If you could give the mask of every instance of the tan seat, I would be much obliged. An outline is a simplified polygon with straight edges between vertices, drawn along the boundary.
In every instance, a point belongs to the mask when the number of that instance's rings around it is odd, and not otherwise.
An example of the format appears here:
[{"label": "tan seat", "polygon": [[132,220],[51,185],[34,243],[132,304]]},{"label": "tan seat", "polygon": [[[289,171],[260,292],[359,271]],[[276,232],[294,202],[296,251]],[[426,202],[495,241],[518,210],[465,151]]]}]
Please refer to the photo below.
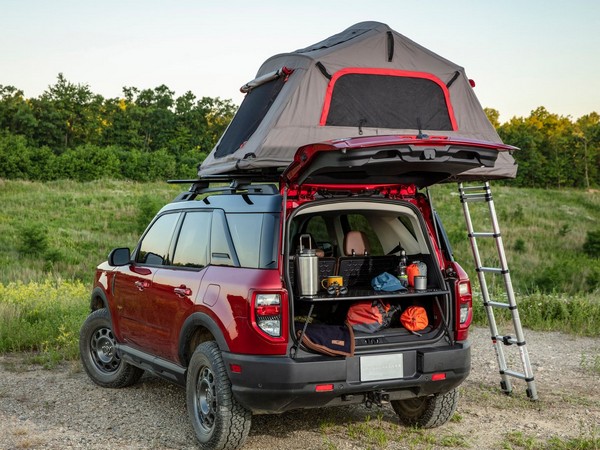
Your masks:
[{"label": "tan seat", "polygon": [[367,256],[370,251],[368,240],[366,234],[360,231],[350,231],[345,235],[344,240],[344,254],[347,256]]}]

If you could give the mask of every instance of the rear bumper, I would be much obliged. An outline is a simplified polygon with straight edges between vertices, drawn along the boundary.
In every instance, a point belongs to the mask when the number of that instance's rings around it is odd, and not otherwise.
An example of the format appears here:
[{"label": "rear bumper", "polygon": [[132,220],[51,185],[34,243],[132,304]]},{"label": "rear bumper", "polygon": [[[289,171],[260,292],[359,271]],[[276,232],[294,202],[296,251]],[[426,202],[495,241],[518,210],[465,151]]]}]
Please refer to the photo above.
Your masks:
[{"label": "rear bumper", "polygon": [[[461,384],[469,374],[471,365],[470,344],[467,340],[451,346],[435,347],[400,352],[404,355],[403,373],[398,378],[385,380],[364,382],[360,380],[360,369],[361,357],[357,356],[345,358],[315,357],[292,359],[286,356],[270,356],[242,355],[223,352],[223,356],[232,385],[233,394],[242,405],[256,413],[278,413],[293,409],[319,407],[360,402],[364,401],[368,393],[385,391],[391,400],[396,400],[446,392]],[[333,385],[333,390],[317,393],[316,385]],[[241,366],[241,373],[231,373],[231,365]],[[432,381],[432,375],[444,373],[443,379]]]}]

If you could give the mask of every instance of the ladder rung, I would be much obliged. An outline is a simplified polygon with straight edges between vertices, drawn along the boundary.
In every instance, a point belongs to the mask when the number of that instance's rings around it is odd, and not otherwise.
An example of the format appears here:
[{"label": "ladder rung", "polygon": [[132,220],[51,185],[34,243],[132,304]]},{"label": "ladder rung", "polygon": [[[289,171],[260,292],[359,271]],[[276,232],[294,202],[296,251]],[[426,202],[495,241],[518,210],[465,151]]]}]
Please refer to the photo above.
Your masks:
[{"label": "ladder rung", "polygon": [[473,237],[478,238],[480,237],[485,238],[493,237],[492,238],[498,237],[501,235],[491,232],[475,232],[471,233],[472,238]]},{"label": "ladder rung", "polygon": [[494,307],[508,309],[516,309],[516,305],[515,307],[513,307],[508,303],[498,302],[490,301],[486,303],[488,304],[487,305]]},{"label": "ladder rung", "polygon": [[501,274],[508,273],[508,269],[507,272],[500,268],[484,267],[480,267],[475,270],[479,271],[484,272]]},{"label": "ladder rung", "polygon": [[494,341],[500,341],[506,345],[516,345],[521,346],[525,345],[525,342],[520,342],[515,338],[511,336],[502,336],[498,335],[493,338]]},{"label": "ladder rung", "polygon": [[473,190],[482,190],[486,189],[486,186],[484,185],[480,186],[463,186],[460,188],[464,191]]},{"label": "ladder rung", "polygon": [[527,376],[525,374],[508,369],[506,369],[505,371],[504,369],[504,374],[510,376],[520,379],[525,380],[527,380]]},{"label": "ladder rung", "polygon": [[464,194],[460,197],[463,201],[472,202],[478,202],[487,201],[491,198],[489,194],[478,193],[476,194]]}]

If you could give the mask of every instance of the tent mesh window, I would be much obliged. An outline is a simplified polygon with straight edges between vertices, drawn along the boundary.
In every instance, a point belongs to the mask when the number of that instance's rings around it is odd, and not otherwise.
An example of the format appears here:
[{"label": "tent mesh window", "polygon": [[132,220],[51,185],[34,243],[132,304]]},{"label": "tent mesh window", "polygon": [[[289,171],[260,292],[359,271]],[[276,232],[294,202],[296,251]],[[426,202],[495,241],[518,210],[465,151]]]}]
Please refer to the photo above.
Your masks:
[{"label": "tent mesh window", "polygon": [[390,75],[349,73],[331,81],[335,83],[332,91],[328,111],[324,111],[327,120],[321,125],[400,129],[454,130],[454,129],[443,86],[430,79],[418,77]]},{"label": "tent mesh window", "polygon": [[280,77],[271,81],[258,86],[247,93],[240,107],[218,145],[215,152],[215,157],[223,157],[232,154],[242,146],[252,135],[256,130],[274,102],[286,81],[286,77]]}]

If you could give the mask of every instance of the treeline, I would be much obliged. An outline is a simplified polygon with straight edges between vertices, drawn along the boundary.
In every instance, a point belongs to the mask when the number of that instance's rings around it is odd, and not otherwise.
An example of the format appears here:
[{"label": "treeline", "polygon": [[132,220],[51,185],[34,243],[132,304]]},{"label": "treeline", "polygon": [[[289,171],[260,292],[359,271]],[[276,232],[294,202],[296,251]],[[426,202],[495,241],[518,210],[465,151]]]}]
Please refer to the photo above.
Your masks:
[{"label": "treeline", "polygon": [[[140,181],[195,177],[198,165],[213,147],[235,113],[237,107],[229,100],[206,97],[198,99],[190,91],[177,98],[165,84],[153,89],[123,88],[122,98],[105,98],[92,92],[88,85],[73,84],[59,73],[56,83],[36,98],[25,98],[23,91],[13,86],[0,86],[0,178],[44,181],[67,178],[84,181],[106,177],[129,179]],[[506,143],[522,148],[513,155],[519,164],[518,178],[510,183],[517,186],[562,188],[566,187],[587,188],[600,185],[600,115],[594,112],[574,120],[569,117],[552,114],[541,106],[526,117],[514,117],[504,124],[499,122],[499,111],[486,109],[488,117]]]},{"label": "treeline", "polygon": [[92,92],[88,85],[73,84],[60,73],[56,82],[37,98],[24,98],[24,92],[12,86],[0,86],[0,178],[40,180],[72,179],[86,181],[106,177],[130,179],[140,181],[174,178],[196,177],[198,163],[208,154],[233,117],[237,107],[229,100],[206,97],[198,99],[190,91],[176,98],[173,91],[163,85],[153,89],[123,88],[123,96],[119,98],[105,98]]},{"label": "treeline", "polygon": [[513,117],[507,122],[500,125],[498,110],[486,108],[486,113],[504,142],[521,149],[513,154],[519,166],[517,178],[509,183],[514,186],[550,188],[562,188],[566,187],[587,188],[600,185],[600,115],[596,112],[585,115],[574,121],[568,116],[562,116],[548,112],[543,106],[531,111],[528,117]]}]

